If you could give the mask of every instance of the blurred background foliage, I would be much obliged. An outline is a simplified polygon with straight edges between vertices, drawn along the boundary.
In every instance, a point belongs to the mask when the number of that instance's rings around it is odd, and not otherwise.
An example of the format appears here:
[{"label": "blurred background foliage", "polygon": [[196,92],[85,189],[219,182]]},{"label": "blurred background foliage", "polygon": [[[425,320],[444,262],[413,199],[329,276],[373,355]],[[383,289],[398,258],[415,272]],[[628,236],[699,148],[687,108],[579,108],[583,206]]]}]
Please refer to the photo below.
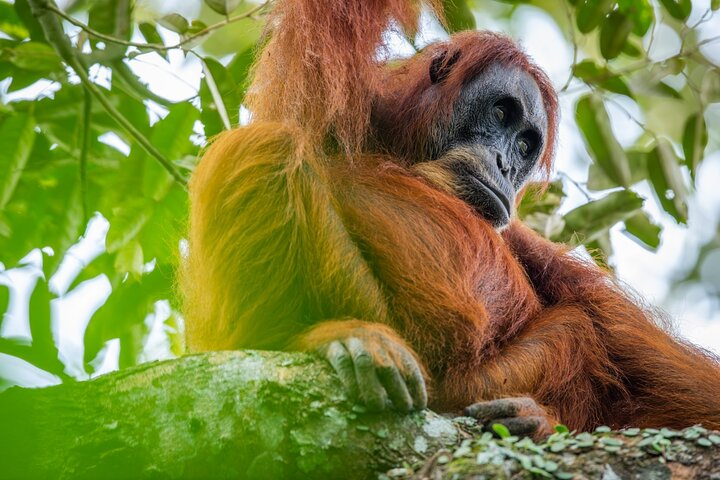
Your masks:
[{"label": "blurred background foliage", "polygon": [[[0,262],[0,386],[48,384],[90,377],[109,370],[182,353],[182,320],[173,291],[173,271],[182,254],[187,205],[186,182],[207,139],[248,119],[242,105],[246,81],[269,2],[234,0],[196,0],[183,2],[115,0],[0,0]],[[563,45],[532,45],[551,58],[559,47],[572,51],[571,65],[555,83],[564,104],[565,117],[582,139],[581,153],[566,148],[564,154],[586,180],[578,181],[561,165],[551,187],[528,194],[519,213],[535,229],[551,239],[582,247],[598,262],[613,266],[613,228],[653,252],[662,244],[665,229],[692,222],[692,203],[704,160],[719,152],[720,28],[712,36],[702,27],[717,23],[720,0],[532,0],[528,1],[444,0],[447,31],[489,27],[517,33],[520,18],[531,12],[554,24]],[[676,285],[701,284],[706,295],[720,296],[720,236],[716,217],[709,219],[709,231],[675,277]],[[405,41],[405,51],[420,48],[429,37],[444,35],[441,25],[426,19],[427,31]],[[629,141],[618,129],[617,111],[640,132]],[[148,87],[148,68],[168,77],[168,88]],[[175,94],[169,84],[184,85],[185,93]]]}]

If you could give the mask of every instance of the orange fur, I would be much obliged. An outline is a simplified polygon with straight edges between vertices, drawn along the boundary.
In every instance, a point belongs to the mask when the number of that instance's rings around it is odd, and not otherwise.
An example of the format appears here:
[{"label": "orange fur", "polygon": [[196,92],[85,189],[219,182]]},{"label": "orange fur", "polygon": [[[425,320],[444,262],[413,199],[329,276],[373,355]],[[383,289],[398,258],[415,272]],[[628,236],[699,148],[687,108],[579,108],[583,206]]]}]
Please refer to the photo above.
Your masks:
[{"label": "orange fur", "polygon": [[[236,348],[275,349],[312,349],[335,338],[380,335],[411,350],[424,366],[432,388],[431,407],[454,411],[479,400],[529,395],[573,429],[589,429],[599,424],[684,427],[698,422],[720,429],[720,371],[716,360],[672,338],[656,324],[656,317],[628,295],[610,276],[514,222],[501,235],[461,200],[426,183],[412,167],[413,156],[442,126],[463,86],[491,62],[522,67],[534,77],[543,94],[550,130],[540,165],[550,168],[557,124],[557,100],[546,76],[505,36],[476,32],[462,33],[395,67],[378,64],[375,54],[391,15],[407,28],[415,26],[417,3],[398,0],[280,0],[270,22],[270,37],[257,62],[250,101],[252,124],[223,134],[209,148],[191,181],[190,255],[181,275],[189,349],[196,351]],[[427,65],[439,51],[462,52],[445,82],[430,84]]]}]

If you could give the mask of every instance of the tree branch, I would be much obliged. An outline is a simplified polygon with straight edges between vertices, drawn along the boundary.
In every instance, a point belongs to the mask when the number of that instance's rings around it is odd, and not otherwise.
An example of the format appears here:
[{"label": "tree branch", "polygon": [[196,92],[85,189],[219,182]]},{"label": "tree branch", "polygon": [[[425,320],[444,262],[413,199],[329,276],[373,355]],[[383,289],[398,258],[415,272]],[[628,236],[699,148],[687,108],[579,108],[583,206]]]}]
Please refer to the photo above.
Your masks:
[{"label": "tree branch", "polygon": [[3,446],[0,450],[3,478],[234,478],[378,478],[378,474],[394,478],[559,478],[669,478],[676,473],[684,478],[716,478],[720,473],[720,436],[696,426],[683,431],[640,429],[611,432],[607,429],[575,435],[562,430],[541,443],[515,437],[495,438],[470,418],[449,418],[427,410],[406,415],[395,412],[369,413],[346,399],[342,385],[327,363],[306,354],[274,352],[230,351],[187,356],[174,360],[147,364],[100,377],[92,381],[68,383],[42,389],[12,388],[0,394],[0,418]]}]

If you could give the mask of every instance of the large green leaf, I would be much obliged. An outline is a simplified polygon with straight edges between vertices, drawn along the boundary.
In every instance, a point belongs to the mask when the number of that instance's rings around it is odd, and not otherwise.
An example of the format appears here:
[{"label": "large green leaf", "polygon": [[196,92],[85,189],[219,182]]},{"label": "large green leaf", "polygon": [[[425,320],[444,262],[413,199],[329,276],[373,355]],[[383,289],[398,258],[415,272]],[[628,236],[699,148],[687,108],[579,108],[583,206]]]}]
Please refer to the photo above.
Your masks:
[{"label": "large green leaf", "polygon": [[[141,32],[147,43],[161,45],[165,44],[162,38],[157,30],[157,26],[153,24],[145,22],[141,22],[138,27]],[[169,55],[168,51],[160,52],[168,62],[169,60]],[[148,49],[142,51],[153,51]]]},{"label": "large green leaf", "polygon": [[[132,15],[133,1],[129,0],[93,0],[89,13],[89,25],[92,29],[122,40],[129,40],[132,33]],[[113,43],[106,43],[103,51],[105,58],[113,59],[122,57],[126,49],[124,45]],[[90,37],[91,41],[94,47],[100,41]]]},{"label": "large green leaf", "polygon": [[61,60],[53,48],[44,43],[36,42],[23,42],[9,52],[9,60],[16,66],[21,69],[37,72],[45,73],[58,71],[63,69]]},{"label": "large green leaf", "polygon": [[600,166],[607,176],[619,186],[628,187],[631,181],[631,175],[628,160],[623,149],[612,132],[610,120],[601,98],[596,95],[586,95],[578,101],[576,109],[576,119],[588,149],[595,163]]},{"label": "large green leaf", "polygon": [[31,295],[29,307],[29,318],[32,337],[32,346],[35,358],[33,363],[37,366],[45,370],[55,374],[62,375],[64,368],[58,357],[58,351],[53,337],[52,324],[51,302],[56,296],[49,290],[47,282],[44,278],[39,278]]},{"label": "large green leaf", "polygon": [[243,97],[248,83],[248,76],[252,63],[255,58],[255,48],[248,48],[236,54],[227,66],[227,70],[231,75],[236,84],[239,86]]},{"label": "large green leaf", "polygon": [[639,36],[645,35],[651,26],[654,19],[654,12],[652,4],[649,0],[619,0],[618,4],[620,11],[629,17],[633,23],[633,33]]},{"label": "large green leaf", "polygon": [[604,20],[601,28],[600,39],[600,49],[604,58],[608,59],[612,59],[618,56],[623,50],[630,34],[634,27],[633,21],[630,17],[618,10],[615,10]]},{"label": "large green leaf", "polygon": [[[625,152],[628,163],[630,174],[630,184],[634,184],[646,179],[647,165],[647,152],[640,150],[632,149]],[[588,175],[587,187],[591,190],[595,191],[612,189],[618,186],[617,182],[610,179],[604,171],[597,163],[592,163],[589,168]]]},{"label": "large green leaf", "polygon": [[639,211],[625,220],[625,233],[646,248],[652,251],[656,250],[660,243],[660,234],[663,229],[651,220],[646,212]]},{"label": "large green leaf", "polygon": [[456,32],[464,30],[474,30],[476,27],[475,17],[466,0],[443,0],[442,5],[447,26],[450,32]]},{"label": "large green leaf", "polygon": [[[175,183],[166,170],[140,148],[135,146],[122,169],[116,183],[116,190],[112,195],[108,195],[104,202],[105,206],[101,211],[113,213],[108,217],[111,225],[108,235],[108,250],[115,252],[139,235],[144,228],[165,228],[165,225],[149,224],[156,206],[162,203],[172,189]],[[198,147],[192,144],[189,138],[192,133],[194,124],[199,116],[198,110],[189,103],[182,103],[172,107],[167,117],[154,125],[150,137],[151,142],[171,161],[177,161],[189,154],[197,155]]]},{"label": "large green leaf", "polygon": [[154,206],[154,202],[143,197],[131,197],[124,202],[113,209],[110,219],[111,226],[107,238],[107,249],[109,253],[114,253],[127,245],[138,236],[141,230],[146,226],[147,222],[152,216],[152,210]]},{"label": "large green leaf", "polygon": [[188,211],[188,196],[186,191],[177,184],[173,184],[167,195],[153,205],[151,218],[147,222],[149,228],[144,228],[140,235],[140,240],[146,259],[156,259],[159,263],[170,264],[177,262],[179,241],[186,232]]},{"label": "large green leaf", "polygon": [[577,6],[576,17],[576,23],[580,32],[584,33],[588,33],[597,27],[603,19],[612,9],[617,2],[614,0],[584,0]]},{"label": "large green leaf", "polygon": [[15,11],[29,32],[30,36],[33,41],[46,42],[43,29],[33,14],[27,0],[15,0],[14,5]]},{"label": "large green leaf", "polygon": [[184,34],[190,29],[190,24],[187,19],[181,15],[174,13],[166,15],[158,20],[157,23],[167,29],[179,34]]},{"label": "large green leaf", "polygon": [[664,210],[671,215],[680,223],[686,223],[688,213],[687,200],[688,190],[672,146],[664,139],[660,139],[656,147],[648,156],[648,173],[655,192]]},{"label": "large green leaf", "polygon": [[142,276],[144,268],[144,256],[142,247],[137,240],[133,240],[122,247],[117,253],[115,257],[114,267],[117,272],[127,272],[137,280],[139,280]]},{"label": "large green leaf", "polygon": [[612,72],[606,67],[601,67],[591,60],[584,60],[573,66],[573,74],[577,77],[590,84],[594,84],[608,91],[624,95],[634,99],[633,94],[623,77]]},{"label": "large green leaf", "polygon": [[[8,204],[4,213],[11,228],[10,236],[0,236],[0,253],[2,261],[12,264],[35,247],[50,246],[57,252],[63,252],[78,239],[84,226],[83,214],[80,194],[77,164],[70,163],[65,165],[59,165],[36,172],[29,172],[22,176],[12,199]],[[48,267],[52,267],[61,258],[58,256],[45,259]]]},{"label": "large green leaf", "polygon": [[215,97],[212,94],[208,84],[211,80],[217,89],[221,97],[225,111],[228,115],[231,126],[235,126],[238,122],[239,110],[241,102],[241,98],[239,92],[239,86],[233,77],[222,64],[210,58],[204,60],[212,78],[208,78],[207,73],[201,82],[200,95],[202,110],[201,115],[201,119],[205,128],[205,135],[210,138],[225,130],[223,122],[219,112]]},{"label": "large green leaf", "polygon": [[564,216],[565,227],[560,235],[555,239],[565,241],[571,244],[587,244],[597,240],[607,233],[609,229],[619,222],[623,221],[637,213],[642,208],[644,200],[634,192],[627,190],[613,192],[602,198],[585,204],[570,211]]},{"label": "large green leaf", "polygon": [[233,12],[238,7],[242,0],[205,0],[205,3],[213,10],[218,13],[222,15],[227,15]]},{"label": "large green leaf", "polygon": [[686,20],[689,16],[691,12],[692,8],[692,4],[691,0],[660,0],[660,2],[670,15],[675,18],[679,20]]},{"label": "large green leaf", "polygon": [[4,209],[12,197],[32,150],[35,137],[33,118],[27,114],[20,114],[8,117],[0,126],[0,171],[0,212]]},{"label": "large green leaf", "polygon": [[[172,286],[172,268],[167,265],[157,265],[152,272],[144,275],[139,280],[129,277],[124,281],[114,286],[113,290],[107,301],[92,316],[84,337],[85,347],[85,361],[89,364],[96,356],[106,341],[115,338],[119,338],[121,342],[121,368],[136,364],[142,347],[142,338],[146,332],[143,321],[147,315],[153,311],[154,302],[169,297]],[[110,256],[104,255],[106,259],[104,263],[108,269],[108,274],[114,275],[114,268],[110,264]]]},{"label": "large green leaf", "polygon": [[[165,118],[154,125],[150,137],[152,144],[167,158],[172,162],[177,162],[187,155],[198,155],[199,148],[190,141],[195,123],[199,118],[200,112],[189,102],[174,105],[169,109],[169,113]],[[142,187],[144,196],[158,201],[166,196],[170,188],[175,182],[164,168],[155,160],[145,156]]]},{"label": "large green leaf", "polygon": [[20,358],[41,369],[65,379],[70,378],[64,372],[64,366],[60,360],[57,348],[53,337],[52,324],[51,301],[56,297],[48,288],[46,280],[47,273],[44,277],[38,273],[38,277],[30,298],[28,315],[32,340],[29,344],[25,339],[0,338],[0,352]]},{"label": "large green leaf", "polygon": [[29,33],[27,28],[20,19],[12,4],[0,2],[0,32],[1,32],[11,37],[22,40],[28,37]]},{"label": "large green leaf", "polygon": [[702,159],[704,150],[708,142],[708,135],[707,126],[702,112],[691,115],[686,122],[683,133],[682,142],[685,158],[685,162],[694,178],[698,164]]}]

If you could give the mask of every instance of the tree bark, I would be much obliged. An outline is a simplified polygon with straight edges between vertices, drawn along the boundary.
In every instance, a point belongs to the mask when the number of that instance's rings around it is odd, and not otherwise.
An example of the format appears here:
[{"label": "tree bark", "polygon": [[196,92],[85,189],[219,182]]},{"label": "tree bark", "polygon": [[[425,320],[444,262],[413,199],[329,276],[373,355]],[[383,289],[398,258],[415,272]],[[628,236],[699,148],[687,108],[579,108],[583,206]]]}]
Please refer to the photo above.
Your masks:
[{"label": "tree bark", "polygon": [[[144,365],[103,376],[91,381],[38,389],[12,388],[0,394],[0,478],[110,479],[115,478],[377,478],[378,473],[392,477],[441,478],[457,473],[462,477],[517,478],[534,475],[575,472],[592,479],[599,472],[616,472],[619,478],[651,471],[655,478],[670,478],[671,472],[681,472],[684,478],[720,478],[720,448],[711,432],[702,432],[687,440],[677,432],[670,447],[656,456],[635,445],[645,437],[638,435],[618,452],[608,452],[600,440],[591,448],[576,448],[572,435],[565,434],[566,450],[540,455],[548,461],[542,469],[522,458],[525,447],[514,439],[496,440],[483,435],[479,426],[467,418],[452,419],[427,410],[408,415],[367,413],[347,399],[341,385],[326,363],[304,354],[272,352],[237,351],[208,353]],[[602,437],[613,438],[622,434],[602,433]]]}]

